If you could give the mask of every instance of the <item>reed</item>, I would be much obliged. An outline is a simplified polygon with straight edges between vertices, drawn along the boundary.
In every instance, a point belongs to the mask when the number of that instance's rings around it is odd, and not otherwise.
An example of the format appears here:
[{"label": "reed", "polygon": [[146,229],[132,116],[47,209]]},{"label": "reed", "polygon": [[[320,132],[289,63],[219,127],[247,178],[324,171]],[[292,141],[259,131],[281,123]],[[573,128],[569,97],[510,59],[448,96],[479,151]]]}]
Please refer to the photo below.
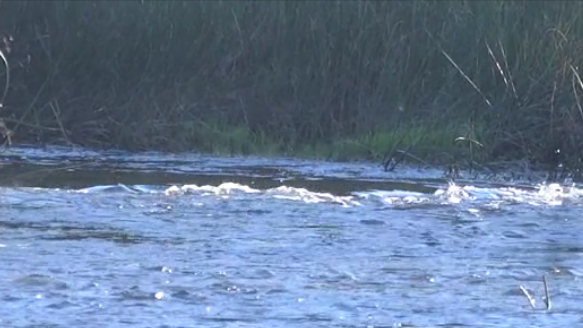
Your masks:
[{"label": "reed", "polygon": [[[583,134],[583,85],[579,70],[583,45],[583,2],[567,1],[229,1],[6,1],[0,3],[0,31],[15,38],[8,56],[11,69],[9,91],[1,114],[17,141],[66,142],[95,147],[174,150],[223,150],[227,152],[274,152],[293,153],[303,149],[321,149],[320,156],[342,152],[347,146],[345,139],[359,143],[349,157],[382,157],[384,144],[409,143],[427,158],[461,146],[453,141],[471,134],[480,140],[480,155],[484,160],[525,158],[554,165],[561,161],[577,164],[581,162]],[[408,130],[419,135],[415,137],[389,137]],[[422,137],[429,134],[443,136],[439,139]]]}]

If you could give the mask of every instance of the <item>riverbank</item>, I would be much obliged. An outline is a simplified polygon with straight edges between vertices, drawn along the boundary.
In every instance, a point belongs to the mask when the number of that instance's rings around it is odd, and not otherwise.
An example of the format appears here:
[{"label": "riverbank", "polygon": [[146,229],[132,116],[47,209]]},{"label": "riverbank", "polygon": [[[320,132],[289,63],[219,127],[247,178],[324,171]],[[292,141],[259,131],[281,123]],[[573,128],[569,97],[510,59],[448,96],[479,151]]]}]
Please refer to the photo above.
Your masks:
[{"label": "riverbank", "polygon": [[554,166],[561,162],[576,170],[583,164],[583,112],[582,108],[583,84],[580,77],[583,3],[560,1],[430,1],[244,2],[217,1],[29,2],[2,2],[0,30],[5,36],[1,48],[10,63],[9,89],[1,114],[16,141],[43,143],[70,143],[96,148],[118,148],[136,150],[195,151],[246,154],[282,154],[313,158],[385,160],[400,151],[409,152],[408,161],[463,162],[525,159]]}]

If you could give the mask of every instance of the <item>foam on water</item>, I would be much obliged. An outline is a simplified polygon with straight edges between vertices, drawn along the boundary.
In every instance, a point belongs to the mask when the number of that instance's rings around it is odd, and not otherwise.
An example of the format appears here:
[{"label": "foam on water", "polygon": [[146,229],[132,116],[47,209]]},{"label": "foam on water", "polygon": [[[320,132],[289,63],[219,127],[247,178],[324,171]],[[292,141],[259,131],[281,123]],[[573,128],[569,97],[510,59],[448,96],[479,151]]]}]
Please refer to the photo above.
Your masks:
[{"label": "foam on water", "polygon": [[339,204],[346,207],[353,206],[357,206],[361,205],[358,201],[354,200],[354,197],[350,196],[335,196],[329,193],[324,193],[312,192],[304,188],[298,188],[282,186],[268,191],[268,192],[273,194],[275,198],[286,199],[304,202],[305,203],[330,203]]},{"label": "foam on water", "polygon": [[261,189],[239,183],[227,182],[217,186],[188,184],[180,186],[176,185],[165,188],[153,186],[126,186],[121,184],[108,186],[96,186],[80,189],[75,192],[84,193],[119,192],[124,193],[160,193],[170,197],[185,196],[219,196],[224,198],[248,195],[258,195],[262,197],[281,199],[306,203],[327,203],[340,205],[346,207],[364,206],[372,203],[397,206],[411,204],[459,204],[466,203],[499,206],[503,204],[526,204],[536,206],[559,206],[567,202],[571,205],[583,204],[583,190],[573,185],[565,186],[555,183],[538,185],[531,188],[503,187],[479,187],[471,185],[464,186],[452,183],[437,189],[432,193],[426,193],[403,190],[359,190],[351,192],[350,195],[334,195],[333,193],[312,191],[308,189],[283,185],[275,188]]},{"label": "foam on water", "polygon": [[223,183],[218,186],[211,186],[207,185],[201,186],[194,185],[172,186],[164,190],[163,193],[168,196],[177,195],[199,194],[203,196],[212,195],[225,195],[248,194],[261,194],[275,198],[302,202],[307,203],[333,203],[345,206],[357,206],[361,204],[354,200],[354,196],[337,196],[327,193],[312,192],[304,188],[299,188],[284,186],[263,190],[256,189],[249,186],[233,183]]},{"label": "foam on water", "polygon": [[251,194],[252,193],[260,193],[261,191],[257,189],[252,188],[248,186],[230,182],[228,183],[224,183],[217,186],[211,186],[207,185],[203,186],[191,185],[185,185],[180,187],[176,186],[173,186],[163,191],[167,195],[178,195],[192,193],[201,193],[205,195],[209,194],[222,195],[227,195],[239,192]]},{"label": "foam on water", "polygon": [[566,201],[570,201],[575,202],[580,199],[583,194],[583,190],[574,186],[562,186],[556,183],[539,185],[533,188],[519,188],[511,187],[489,188],[483,188],[470,185],[468,186],[462,186],[451,183],[448,186],[438,189],[432,194],[425,194],[413,192],[396,190],[390,191],[377,190],[364,192],[355,192],[356,195],[364,199],[377,198],[389,204],[402,203],[437,202],[442,203],[457,204],[465,202],[475,202],[502,201],[510,203],[521,203],[535,205],[561,205]]}]

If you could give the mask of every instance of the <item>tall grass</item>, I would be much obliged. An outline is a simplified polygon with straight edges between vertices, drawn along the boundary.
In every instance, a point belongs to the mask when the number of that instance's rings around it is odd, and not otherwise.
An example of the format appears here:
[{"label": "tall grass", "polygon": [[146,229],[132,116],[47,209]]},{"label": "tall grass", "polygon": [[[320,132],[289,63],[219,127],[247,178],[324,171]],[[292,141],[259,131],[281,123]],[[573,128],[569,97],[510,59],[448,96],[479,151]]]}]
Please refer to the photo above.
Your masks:
[{"label": "tall grass", "polygon": [[[371,135],[385,136],[409,127],[423,135],[441,127],[445,135],[463,135],[469,126],[479,131],[486,158],[520,158],[553,163],[559,160],[579,163],[582,154],[583,86],[579,73],[583,43],[583,2],[567,1],[228,1],[13,1],[0,3],[0,30],[15,37],[9,57],[12,69],[10,90],[2,114],[15,134],[14,139],[70,142],[85,145],[136,149],[151,148],[171,150],[208,150],[212,124],[233,135],[229,140],[245,137],[254,140],[275,139],[282,152],[304,144],[328,143],[337,146],[340,139],[360,140]],[[439,151],[442,143],[425,138],[425,143]]]}]

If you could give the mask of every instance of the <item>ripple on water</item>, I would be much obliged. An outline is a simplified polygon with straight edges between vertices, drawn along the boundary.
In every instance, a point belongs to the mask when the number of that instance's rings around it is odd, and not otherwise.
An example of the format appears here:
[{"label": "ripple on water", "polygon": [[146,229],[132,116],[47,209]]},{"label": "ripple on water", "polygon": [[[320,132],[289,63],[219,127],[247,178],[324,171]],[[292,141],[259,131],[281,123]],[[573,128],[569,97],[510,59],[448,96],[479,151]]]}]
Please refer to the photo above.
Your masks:
[{"label": "ripple on water", "polygon": [[[123,183],[57,189],[39,188],[3,188],[2,204],[0,285],[4,307],[0,307],[0,325],[18,327],[49,326],[240,327],[316,327],[469,326],[531,327],[536,326],[577,326],[581,324],[580,306],[583,296],[580,282],[583,248],[581,241],[581,191],[575,187],[546,185],[525,187],[448,184],[433,180],[430,185],[421,181],[405,183],[322,178],[302,180],[302,175],[290,175],[294,168],[282,170],[272,163],[270,171],[258,172],[257,176],[238,179],[230,176],[173,184]],[[519,288],[523,284],[542,306],[542,274],[547,276],[553,299],[553,311],[532,310]],[[367,169],[358,163],[347,176],[364,176]],[[330,169],[312,168],[310,172],[341,172],[341,165]],[[273,181],[264,176],[276,173],[287,179]],[[238,175],[258,168],[240,168]],[[209,163],[200,157],[197,163]]]}]

